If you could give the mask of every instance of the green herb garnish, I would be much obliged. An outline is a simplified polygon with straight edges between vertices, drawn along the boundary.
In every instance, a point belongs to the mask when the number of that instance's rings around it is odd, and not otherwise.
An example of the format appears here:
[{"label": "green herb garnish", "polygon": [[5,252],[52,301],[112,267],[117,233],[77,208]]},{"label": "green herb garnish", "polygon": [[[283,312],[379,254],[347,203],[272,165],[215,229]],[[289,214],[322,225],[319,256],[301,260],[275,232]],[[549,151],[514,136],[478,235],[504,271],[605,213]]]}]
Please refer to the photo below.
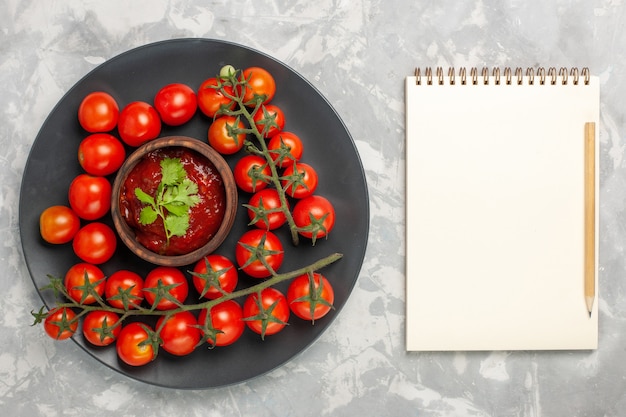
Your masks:
[{"label": "green herb garnish", "polygon": [[189,228],[189,209],[197,204],[201,200],[198,194],[198,185],[189,179],[180,158],[164,158],[160,163],[162,177],[154,197],[145,192],[139,187],[135,188],[135,196],[146,205],[140,212],[139,221],[142,225],[152,224],[160,216],[163,221],[167,246],[172,236],[184,236]]}]

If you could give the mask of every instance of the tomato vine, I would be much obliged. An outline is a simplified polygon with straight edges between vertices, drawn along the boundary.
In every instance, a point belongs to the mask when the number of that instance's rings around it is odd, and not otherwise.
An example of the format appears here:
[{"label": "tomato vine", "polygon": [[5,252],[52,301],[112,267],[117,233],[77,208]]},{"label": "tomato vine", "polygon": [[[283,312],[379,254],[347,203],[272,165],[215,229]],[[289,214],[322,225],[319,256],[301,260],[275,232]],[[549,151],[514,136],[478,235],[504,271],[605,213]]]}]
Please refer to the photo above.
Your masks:
[{"label": "tomato vine", "polygon": [[[153,360],[163,342],[161,335],[169,320],[177,316],[189,316],[189,312],[199,312],[202,317],[194,327],[202,331],[197,345],[210,341],[216,346],[218,333],[224,333],[215,327],[211,319],[211,308],[235,299],[254,296],[258,313],[240,320],[260,326],[262,339],[269,333],[268,324],[286,324],[287,320],[271,315],[275,305],[264,308],[261,301],[262,293],[284,281],[307,277],[309,283],[303,286],[306,291],[293,299],[306,312],[296,314],[303,318],[309,316],[312,322],[321,315],[317,312],[321,305],[327,312],[333,305],[322,296],[322,290],[333,293],[328,282],[321,284],[317,271],[343,258],[342,253],[333,253],[305,266],[289,272],[279,272],[267,262],[266,257],[283,251],[266,249],[264,234],[259,245],[248,245],[239,241],[237,249],[247,249],[249,258],[238,266],[245,272],[250,264],[260,262],[268,272],[258,284],[229,292],[221,288],[218,278],[223,271],[211,271],[205,257],[207,273],[199,277],[206,280],[200,295],[202,299],[211,287],[216,287],[220,297],[185,305],[186,292],[182,300],[172,293],[189,279],[183,276],[183,282],[158,282],[152,286],[144,286],[141,291],[150,298],[137,296],[133,287],[117,287],[113,296],[103,295],[103,288],[109,277],[90,277],[85,269],[84,278],[79,285],[69,284],[66,279],[48,275],[49,283],[39,291],[53,291],[56,304],[50,312],[45,312],[45,306],[31,313],[35,324],[43,322],[49,335],[58,339],[70,337],[76,330],[79,320],[85,320],[91,313],[110,314],[101,318],[101,327],[88,329],[99,343],[114,339],[115,334],[133,324],[135,335],[125,334],[124,338],[139,340],[132,350],[118,355],[132,355],[149,346]],[[245,152],[262,161],[263,167],[255,174],[265,187],[267,182],[278,197],[280,203],[265,209],[262,198],[258,207],[243,204],[253,214],[250,220],[263,219],[266,223],[270,214],[281,213],[289,228],[292,244],[299,245],[299,236],[310,237],[314,246],[317,236],[326,236],[334,222],[334,209],[316,218],[310,207],[291,212],[288,197],[299,187],[309,188],[306,197],[310,197],[316,186],[307,186],[297,164],[298,156],[294,156],[281,138],[279,147],[268,146],[274,130],[282,131],[284,120],[281,110],[269,103],[274,94],[275,84],[259,94],[250,91],[253,75],[250,68],[243,71],[228,65],[222,68],[212,83],[205,82],[201,88],[213,89],[225,100],[213,115],[213,122],[222,116],[232,118],[235,122],[226,124],[224,129],[233,140],[232,149],[240,150],[242,136]],[[142,221],[149,224],[159,216],[163,218],[168,237],[186,233],[188,222],[172,225],[167,223],[168,217],[184,221],[187,211],[197,200],[195,187],[191,187],[182,167],[172,160],[172,180],[165,173],[167,166],[163,166],[163,179],[157,195],[153,197],[139,189],[135,190],[137,198],[145,204]],[[156,328],[133,320],[127,325],[123,323],[131,317],[155,317],[159,319]],[[137,365],[145,359],[135,358],[126,363]],[[187,271],[195,278],[198,274],[192,271]],[[173,307],[162,308],[163,302]],[[284,169],[282,177],[278,169]],[[333,220],[328,225],[326,218]],[[269,174],[263,169],[269,167]]]},{"label": "tomato vine", "polygon": [[[118,324],[128,317],[137,316],[169,316],[184,311],[195,311],[203,309],[208,309],[222,302],[243,297],[261,291],[266,288],[272,287],[283,281],[289,280],[304,274],[309,274],[319,270],[337,261],[344,256],[340,253],[333,253],[311,264],[289,272],[273,274],[270,278],[252,286],[229,293],[225,293],[219,298],[194,304],[181,304],[176,308],[168,310],[159,310],[155,307],[164,297],[171,300],[167,290],[170,286],[164,285],[155,292],[155,300],[148,309],[134,303],[131,295],[125,292],[120,293],[124,308],[118,308],[108,305],[96,289],[106,278],[93,282],[87,279],[80,289],[84,292],[84,298],[77,301],[70,297],[69,293],[62,279],[48,274],[50,283],[39,290],[44,291],[49,290],[53,291],[57,300],[68,300],[56,303],[55,308],[69,308],[81,310],[78,314],[70,319],[64,317],[60,321],[63,329],[67,329],[75,321],[92,311],[106,311],[121,314]],[[38,312],[30,312],[35,320],[33,324],[41,323],[48,315],[43,305]],[[97,301],[93,304],[84,304],[82,300],[90,295]]]},{"label": "tomato vine", "polygon": [[[263,95],[255,95],[252,101],[245,101],[245,94],[248,81],[242,74],[231,66],[227,64],[220,72],[216,85],[207,87],[220,90],[223,95],[236,103],[235,109],[228,106],[222,106],[216,115],[223,115],[244,118],[250,127],[241,129],[237,127],[233,127],[233,136],[241,133],[254,135],[258,145],[248,139],[244,139],[244,147],[247,152],[263,157],[271,172],[270,179],[278,193],[281,204],[280,211],[284,214],[291,233],[291,238],[294,245],[299,245],[298,228],[295,223],[290,211],[285,191],[282,185],[276,162],[281,160],[273,156],[268,147],[264,131],[276,125],[276,115],[264,111],[264,107],[267,97]],[[259,111],[263,113],[263,117],[255,121],[255,116]],[[264,126],[262,131],[258,130],[258,125]],[[249,109],[253,105],[252,110]]]}]

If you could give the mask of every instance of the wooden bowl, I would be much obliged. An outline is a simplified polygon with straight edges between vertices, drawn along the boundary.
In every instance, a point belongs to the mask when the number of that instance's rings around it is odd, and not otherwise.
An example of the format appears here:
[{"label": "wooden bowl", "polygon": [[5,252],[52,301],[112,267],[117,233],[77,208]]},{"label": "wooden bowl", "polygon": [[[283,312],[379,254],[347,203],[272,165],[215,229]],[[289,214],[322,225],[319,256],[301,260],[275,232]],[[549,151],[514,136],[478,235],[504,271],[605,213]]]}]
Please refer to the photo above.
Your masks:
[{"label": "wooden bowl", "polygon": [[[164,266],[180,266],[192,264],[218,248],[230,232],[235,218],[238,204],[238,197],[236,184],[231,169],[221,155],[206,143],[194,138],[179,136],[170,136],[156,139],[146,143],[135,150],[126,160],[119,170],[112,186],[111,212],[114,226],[121,240],[134,254],[151,263]],[[120,208],[120,202],[121,190],[128,175],[146,154],[155,150],[170,147],[181,147],[194,151],[203,156],[213,163],[222,179],[225,190],[225,210],[223,219],[217,231],[209,241],[199,248],[187,253],[179,255],[164,255],[156,253],[139,243],[136,239],[135,231],[131,228],[122,215]]]}]

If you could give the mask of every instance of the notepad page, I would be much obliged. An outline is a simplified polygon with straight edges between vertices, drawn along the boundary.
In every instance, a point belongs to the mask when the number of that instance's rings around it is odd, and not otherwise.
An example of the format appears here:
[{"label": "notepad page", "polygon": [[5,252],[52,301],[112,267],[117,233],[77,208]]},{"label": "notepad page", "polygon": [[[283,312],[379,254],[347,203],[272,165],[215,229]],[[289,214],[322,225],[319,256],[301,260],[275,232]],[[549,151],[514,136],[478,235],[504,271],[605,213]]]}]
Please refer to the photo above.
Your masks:
[{"label": "notepad page", "polygon": [[527,81],[519,85],[462,85],[451,85],[446,77],[442,85],[416,85],[416,77],[407,77],[406,82],[406,315],[406,350],[446,351],[453,350],[521,350],[596,349],[598,340],[597,279],[596,274],[596,300],[591,318],[584,304],[584,126],[586,122],[599,122],[599,87],[597,77],[591,77],[589,85],[528,85]]}]

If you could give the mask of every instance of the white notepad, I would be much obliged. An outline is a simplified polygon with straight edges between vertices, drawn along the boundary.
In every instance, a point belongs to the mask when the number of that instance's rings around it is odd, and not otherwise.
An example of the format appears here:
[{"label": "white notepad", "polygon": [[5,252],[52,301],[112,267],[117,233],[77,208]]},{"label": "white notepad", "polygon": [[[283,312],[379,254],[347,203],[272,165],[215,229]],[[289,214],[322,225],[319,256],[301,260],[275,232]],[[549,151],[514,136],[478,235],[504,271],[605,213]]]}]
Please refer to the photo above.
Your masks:
[{"label": "white notepad", "polygon": [[[455,74],[442,71],[406,77],[406,349],[412,351],[596,349],[598,340],[597,214],[598,200],[598,165],[596,161],[594,239],[595,302],[590,316],[586,307],[584,289],[584,185],[585,171],[584,128],[587,122],[595,122],[595,136],[599,130],[599,80],[586,72],[575,70],[559,74],[555,70],[518,73],[508,71],[481,73],[463,69]],[[594,159],[599,154],[597,138]]]}]

